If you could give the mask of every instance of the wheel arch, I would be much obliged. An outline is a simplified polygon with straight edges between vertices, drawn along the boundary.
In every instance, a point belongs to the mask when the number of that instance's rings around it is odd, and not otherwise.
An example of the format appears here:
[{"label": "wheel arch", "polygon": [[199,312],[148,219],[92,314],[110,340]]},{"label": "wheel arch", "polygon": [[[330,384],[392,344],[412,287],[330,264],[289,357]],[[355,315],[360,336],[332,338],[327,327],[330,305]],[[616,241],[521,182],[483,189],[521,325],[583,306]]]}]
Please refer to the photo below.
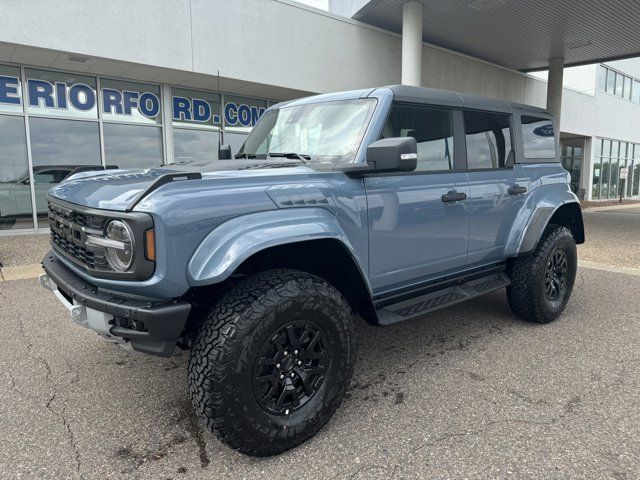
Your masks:
[{"label": "wheel arch", "polygon": [[518,254],[527,253],[535,249],[548,225],[553,224],[566,227],[570,230],[575,240],[576,244],[582,244],[585,240],[584,224],[580,204],[576,201],[567,201],[556,207],[543,206],[535,210],[532,215],[517,250]]},{"label": "wheel arch", "polygon": [[282,268],[297,270],[313,274],[325,280],[339,290],[345,298],[354,312],[362,316],[368,323],[377,324],[377,319],[371,298],[370,290],[365,277],[357,262],[344,243],[335,238],[327,237],[272,246],[255,253],[246,259],[233,273],[238,274],[252,274],[271,269]]},{"label": "wheel arch", "polygon": [[205,238],[191,258],[187,268],[187,274],[190,285],[196,288],[223,284],[233,275],[244,275],[275,268],[286,268],[304,271],[319,276],[335,286],[345,297],[352,308],[370,323],[377,323],[371,299],[371,290],[366,275],[366,265],[360,258],[331,212],[322,208],[297,208],[256,213],[232,219],[218,226]]}]

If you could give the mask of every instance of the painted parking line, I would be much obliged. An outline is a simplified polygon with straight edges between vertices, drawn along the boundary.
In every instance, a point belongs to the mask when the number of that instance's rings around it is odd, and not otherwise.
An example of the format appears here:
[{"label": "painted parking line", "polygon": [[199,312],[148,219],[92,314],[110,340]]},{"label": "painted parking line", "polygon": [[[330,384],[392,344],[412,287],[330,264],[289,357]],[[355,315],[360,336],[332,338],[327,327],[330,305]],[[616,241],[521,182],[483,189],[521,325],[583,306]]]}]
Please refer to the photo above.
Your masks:
[{"label": "painted parking line", "polygon": [[585,268],[593,269],[611,272],[615,273],[619,273],[637,276],[640,276],[640,269],[633,268],[621,267],[582,260],[578,260],[578,266]]}]

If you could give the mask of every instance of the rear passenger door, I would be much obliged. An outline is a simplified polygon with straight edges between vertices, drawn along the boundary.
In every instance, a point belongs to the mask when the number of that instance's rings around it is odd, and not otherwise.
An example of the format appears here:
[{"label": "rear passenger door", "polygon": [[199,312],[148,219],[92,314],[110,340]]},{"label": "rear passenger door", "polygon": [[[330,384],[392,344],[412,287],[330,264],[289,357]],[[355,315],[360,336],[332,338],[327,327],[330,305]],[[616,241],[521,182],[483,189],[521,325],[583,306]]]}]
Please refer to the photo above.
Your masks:
[{"label": "rear passenger door", "polygon": [[[454,143],[454,111],[448,108],[435,107],[412,104],[394,104],[382,134],[383,138],[413,136],[417,139],[418,162],[416,171],[407,173],[382,173],[364,177],[368,206],[370,262],[370,279],[376,294],[428,280],[464,266],[467,252],[468,234],[468,215],[465,199],[468,194],[468,185],[465,171],[454,172],[457,147]],[[457,201],[447,201],[447,196],[462,198]]]},{"label": "rear passenger door", "polygon": [[469,189],[468,207],[469,211],[469,244],[467,266],[478,266],[503,260],[505,246],[512,226],[529,190],[529,180],[522,167],[514,162],[515,155],[513,137],[513,114],[468,110],[463,112]]}]

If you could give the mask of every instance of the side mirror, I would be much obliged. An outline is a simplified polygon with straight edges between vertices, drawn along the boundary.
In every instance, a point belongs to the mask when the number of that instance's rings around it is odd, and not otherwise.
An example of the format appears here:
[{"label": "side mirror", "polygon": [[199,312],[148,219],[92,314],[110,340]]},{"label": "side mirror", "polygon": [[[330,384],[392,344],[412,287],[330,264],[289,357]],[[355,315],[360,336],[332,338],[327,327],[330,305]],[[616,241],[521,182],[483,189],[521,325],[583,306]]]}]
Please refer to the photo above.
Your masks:
[{"label": "side mirror", "polygon": [[218,159],[221,160],[228,160],[232,159],[232,153],[231,146],[229,145],[221,145],[219,148],[218,155]]},{"label": "side mirror", "polygon": [[396,138],[388,138],[379,140],[371,144],[367,149],[366,159],[367,163],[372,170],[376,172],[410,172],[416,169],[417,165],[417,143],[415,138],[411,137],[398,137]]}]

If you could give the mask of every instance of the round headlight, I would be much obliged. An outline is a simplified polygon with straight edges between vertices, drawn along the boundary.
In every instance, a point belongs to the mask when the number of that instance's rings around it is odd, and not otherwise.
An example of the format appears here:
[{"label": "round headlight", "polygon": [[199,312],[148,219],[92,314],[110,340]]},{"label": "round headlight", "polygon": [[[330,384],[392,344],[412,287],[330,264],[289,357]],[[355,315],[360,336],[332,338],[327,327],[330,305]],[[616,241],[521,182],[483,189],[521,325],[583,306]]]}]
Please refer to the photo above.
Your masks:
[{"label": "round headlight", "polygon": [[105,250],[108,262],[116,271],[124,272],[130,268],[133,262],[134,254],[134,239],[132,231],[125,222],[118,220],[113,220],[107,225],[106,234],[107,239],[115,241],[113,246],[107,246]]}]

